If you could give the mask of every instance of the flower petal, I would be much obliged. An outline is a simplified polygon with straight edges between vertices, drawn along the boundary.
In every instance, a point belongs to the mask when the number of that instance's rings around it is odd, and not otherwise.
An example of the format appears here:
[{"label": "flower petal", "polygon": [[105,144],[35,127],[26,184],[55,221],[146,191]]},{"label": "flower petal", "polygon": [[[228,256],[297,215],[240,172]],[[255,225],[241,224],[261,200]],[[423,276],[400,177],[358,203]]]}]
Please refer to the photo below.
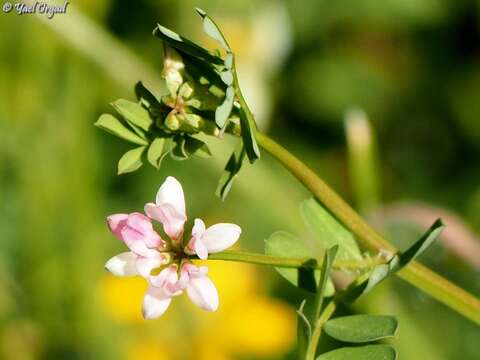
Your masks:
[{"label": "flower petal", "polygon": [[127,214],[115,214],[107,217],[107,223],[110,230],[115,236],[121,240],[122,240],[120,233],[121,229],[125,226],[128,216]]},{"label": "flower petal", "polygon": [[148,258],[153,258],[157,257],[160,253],[157,250],[148,248],[146,244],[143,240],[137,240],[132,242],[127,246],[129,247],[131,251],[140,256]]},{"label": "flower petal", "polygon": [[139,257],[136,262],[136,268],[139,274],[145,278],[149,277],[152,270],[159,267],[163,264],[165,263],[165,259],[163,257],[159,252],[157,256],[147,258],[145,257]]},{"label": "flower petal", "polygon": [[196,218],[195,217],[194,224],[194,225],[192,229],[192,236],[195,237],[201,237],[205,231],[206,227],[205,228],[205,224],[202,219]]},{"label": "flower petal", "polygon": [[238,239],[241,233],[241,229],[238,225],[225,223],[219,223],[221,224],[216,224],[206,229],[201,239],[203,243],[207,248],[209,253],[216,253],[224,250],[232,246]]},{"label": "flower petal", "polygon": [[160,288],[157,288],[150,286],[145,295],[143,300],[142,311],[143,317],[148,320],[157,318],[161,316],[167,309],[171,301],[171,297],[165,294]]},{"label": "flower petal", "polygon": [[128,228],[133,229],[132,236],[135,236],[133,230],[139,233],[141,238],[149,248],[154,248],[163,245],[163,241],[153,228],[150,218],[140,213],[137,212],[129,214],[127,221]]},{"label": "flower petal", "polygon": [[177,212],[185,217],[186,217],[185,202],[183,190],[181,184],[173,177],[169,176],[164,182],[159,189],[156,196],[156,204],[159,205],[168,204],[172,205]]},{"label": "flower petal", "polygon": [[151,203],[147,203],[145,206],[145,211],[148,216],[162,223],[165,233],[172,239],[176,239],[181,236],[183,232],[184,226],[186,220],[186,216],[175,209],[173,205],[169,204],[158,205]]},{"label": "flower petal", "polygon": [[194,251],[198,257],[202,260],[206,260],[208,257],[208,250],[204,243],[200,240],[202,239],[194,239],[193,242]]},{"label": "flower petal", "polygon": [[130,276],[139,275],[136,266],[135,266],[138,256],[132,252],[125,252],[120,254],[109,259],[105,265],[105,268],[113,274],[117,276]]},{"label": "flower petal", "polygon": [[218,307],[219,303],[218,293],[216,288],[212,281],[206,276],[201,276],[199,277],[191,277],[186,290],[188,295],[192,302],[199,306],[201,308],[208,311],[216,311]]}]

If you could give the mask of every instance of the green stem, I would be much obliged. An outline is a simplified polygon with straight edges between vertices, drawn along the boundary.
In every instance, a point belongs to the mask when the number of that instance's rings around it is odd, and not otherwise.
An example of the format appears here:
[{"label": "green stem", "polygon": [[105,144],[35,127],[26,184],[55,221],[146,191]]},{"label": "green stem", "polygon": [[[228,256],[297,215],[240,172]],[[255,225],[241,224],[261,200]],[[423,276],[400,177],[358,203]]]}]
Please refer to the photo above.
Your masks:
[{"label": "green stem", "polygon": [[[256,138],[259,145],[276,159],[300,181],[327,209],[355,235],[364,247],[376,251],[387,250],[396,253],[396,249],[368,224],[338,195],[306,165],[280,145],[263,133],[256,131]],[[480,300],[474,296],[417,262],[413,262],[397,274],[403,279],[474,322],[480,325]]]},{"label": "green stem", "polygon": [[327,322],[336,310],[336,302],[332,299],[325,308],[319,318],[316,320],[312,334],[312,336],[307,349],[306,356],[306,360],[315,360],[316,351],[321,334],[322,329],[323,325]]},{"label": "green stem", "polygon": [[[210,254],[208,260],[221,260],[241,262],[287,268],[299,268],[304,267],[308,268],[321,269],[322,264],[311,258],[293,258],[279,257],[247,252],[230,250],[227,250],[222,252],[214,254]],[[378,256],[359,260],[336,260],[333,265],[333,269],[344,270],[356,270],[369,269],[386,261],[384,258]]]}]

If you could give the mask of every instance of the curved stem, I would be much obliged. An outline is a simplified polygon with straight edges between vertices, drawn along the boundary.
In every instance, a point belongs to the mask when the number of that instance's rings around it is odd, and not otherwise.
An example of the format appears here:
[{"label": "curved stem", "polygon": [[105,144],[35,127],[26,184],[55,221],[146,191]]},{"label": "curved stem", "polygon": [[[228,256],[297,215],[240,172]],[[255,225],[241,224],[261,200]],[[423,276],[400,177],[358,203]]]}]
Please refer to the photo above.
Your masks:
[{"label": "curved stem", "polygon": [[[228,250],[218,253],[209,255],[208,260],[221,260],[241,262],[287,268],[299,268],[303,267],[308,268],[321,269],[322,264],[311,258],[293,258],[279,257],[247,252],[230,250]],[[333,269],[344,270],[356,270],[369,269],[375,266],[387,262],[384,258],[378,256],[359,260],[336,260],[333,265]]]},{"label": "curved stem", "polygon": [[307,349],[306,356],[306,360],[315,360],[316,351],[321,334],[322,328],[325,323],[326,323],[336,310],[336,302],[332,299],[327,305],[323,311],[318,319],[316,320],[312,334],[312,336]]},{"label": "curved stem", "polygon": [[[263,133],[256,131],[256,138],[259,145],[276,159],[300,181],[304,186],[308,188],[317,199],[341,222],[355,235],[363,246],[369,249],[377,251],[383,250],[396,251],[395,247],[387,241],[367,223],[338,195],[306,165],[280,145]],[[408,282],[472,321],[480,325],[480,300],[472,295],[419,263],[414,261],[397,274]]]}]

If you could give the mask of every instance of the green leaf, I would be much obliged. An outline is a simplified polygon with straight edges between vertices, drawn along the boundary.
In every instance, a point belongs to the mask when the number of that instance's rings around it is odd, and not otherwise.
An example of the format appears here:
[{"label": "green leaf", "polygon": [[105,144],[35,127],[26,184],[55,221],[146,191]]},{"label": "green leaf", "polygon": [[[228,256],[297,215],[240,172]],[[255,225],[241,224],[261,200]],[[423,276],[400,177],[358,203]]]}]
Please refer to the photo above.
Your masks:
[{"label": "green leaf", "polygon": [[122,117],[130,124],[136,126],[145,131],[148,131],[153,122],[147,110],[146,110],[140,105],[136,103],[123,99],[119,99],[112,103],[113,106]]},{"label": "green leaf", "polygon": [[303,201],[300,207],[301,216],[308,227],[309,227],[318,243],[323,249],[328,249],[335,245],[339,246],[337,257],[342,260],[353,259],[361,260],[362,256],[360,250],[352,234],[318,203],[314,198]]},{"label": "green leaf", "polygon": [[233,74],[231,70],[225,70],[220,73],[220,77],[223,82],[228,86],[231,86],[233,83],[234,78]]},{"label": "green leaf", "polygon": [[137,82],[134,88],[135,93],[138,100],[147,108],[156,107],[160,108],[161,104],[159,100],[155,97],[152,92],[151,92],[144,86],[142,82],[138,81],[140,82]]},{"label": "green leaf", "polygon": [[375,341],[394,336],[398,326],[397,320],[393,316],[370,315],[364,315],[362,314],[335,318],[325,323],[323,327],[324,331],[331,337],[344,342],[361,343]]},{"label": "green leaf", "polygon": [[336,245],[326,250],[324,255],[323,260],[319,283],[317,291],[315,298],[315,319],[317,319],[320,315],[322,308],[325,290],[328,283],[329,277],[331,270],[336,255],[338,251],[338,245]]},{"label": "green leaf", "polygon": [[427,249],[440,234],[445,226],[440,219],[437,219],[421,238],[408,248],[405,252],[395,255],[385,264],[380,264],[373,268],[368,279],[361,283],[348,288],[346,301],[353,301],[362,295],[371,291],[375,286],[386,278],[401,270],[404,267],[411,261],[417,257]]},{"label": "green leaf", "polygon": [[243,142],[245,146],[246,152],[249,159],[250,163],[252,163],[260,157],[260,152],[255,136],[255,125],[254,121],[249,112],[245,109],[241,108],[239,112],[240,118],[241,134]]},{"label": "green leaf", "polygon": [[394,348],[388,345],[369,345],[361,347],[346,347],[331,351],[323,354],[319,356],[316,360],[396,360],[397,356]]},{"label": "green leaf", "polygon": [[445,226],[441,220],[442,219],[437,219],[432,225],[424,234],[424,235],[409,248],[400,254],[399,257],[398,270],[402,268],[412,261],[422,253],[433,243],[443,230]]},{"label": "green leaf", "polygon": [[297,337],[298,359],[304,359],[308,345],[310,341],[311,336],[312,332],[312,327],[310,323],[303,310],[307,300],[303,300],[300,307],[297,311]]},{"label": "green leaf", "polygon": [[233,87],[229,86],[226,90],[225,98],[221,105],[216,108],[215,113],[215,121],[218,127],[222,129],[226,126],[227,120],[232,110],[233,106],[235,92]]},{"label": "green leaf", "polygon": [[[266,241],[265,246],[265,254],[273,256],[295,258],[312,258],[312,253],[299,239],[287,232],[283,231],[277,231],[270,236]],[[299,281],[298,271],[297,269],[283,268],[275,268],[279,273],[283,277],[295,286],[300,287]],[[331,296],[334,292],[333,284],[329,281],[326,287],[324,296]],[[315,278],[315,282],[318,283],[320,276],[320,271],[318,270],[314,272]],[[313,292],[316,290],[303,287],[306,290]],[[310,261],[315,261],[315,259],[311,259]]]},{"label": "green leaf", "polygon": [[151,143],[148,149],[147,154],[147,159],[155,168],[159,169],[160,167],[161,161],[162,161],[164,157],[168,152],[164,152],[165,145],[168,139],[160,137],[156,137]]},{"label": "green leaf", "polygon": [[232,186],[234,181],[238,174],[241,168],[245,156],[245,152],[243,144],[239,142],[239,144],[230,157],[225,167],[225,169],[221,177],[217,186],[216,192],[217,196],[224,200],[228,194]]},{"label": "green leaf", "polygon": [[147,146],[142,146],[131,150],[125,153],[120,159],[118,163],[118,175],[126,173],[134,172],[142,166],[142,162],[141,157],[143,153]]},{"label": "green leaf", "polygon": [[211,63],[220,65],[223,64],[223,60],[219,57],[212,54],[202,47],[187,39],[179,35],[173,31],[159,24],[158,24],[152,33],[157,37],[165,41],[172,47],[179,51],[200,59]]},{"label": "green leaf", "polygon": [[94,125],[116,136],[133,143],[141,145],[146,145],[148,144],[146,140],[140,137],[133,132],[126,128],[118,119],[113,116],[109,114],[102,114]]},{"label": "green leaf", "polygon": [[212,154],[206,143],[196,138],[190,136],[186,136],[185,139],[185,147],[184,145],[185,150],[188,155],[194,155],[203,158],[208,158],[212,156]]},{"label": "green leaf", "polygon": [[170,153],[171,157],[175,160],[180,161],[188,159],[189,154],[188,153],[185,148],[185,146],[186,142],[185,137],[180,137],[175,140],[175,144],[171,152]]},{"label": "green leaf", "polygon": [[232,52],[225,38],[219,28],[216,24],[206,13],[206,12],[199,8],[196,8],[197,13],[203,18],[203,28],[205,33],[209,36],[215,40],[220,43],[220,44],[226,51]]}]

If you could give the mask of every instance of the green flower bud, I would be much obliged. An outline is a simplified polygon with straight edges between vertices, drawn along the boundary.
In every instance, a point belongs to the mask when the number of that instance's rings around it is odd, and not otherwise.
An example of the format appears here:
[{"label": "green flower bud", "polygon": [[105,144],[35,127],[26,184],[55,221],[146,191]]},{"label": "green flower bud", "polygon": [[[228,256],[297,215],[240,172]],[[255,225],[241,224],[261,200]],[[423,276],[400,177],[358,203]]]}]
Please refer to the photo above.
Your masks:
[{"label": "green flower bud", "polygon": [[168,129],[174,131],[179,129],[181,125],[181,122],[177,115],[178,114],[174,112],[170,112],[165,119],[164,124]]}]

